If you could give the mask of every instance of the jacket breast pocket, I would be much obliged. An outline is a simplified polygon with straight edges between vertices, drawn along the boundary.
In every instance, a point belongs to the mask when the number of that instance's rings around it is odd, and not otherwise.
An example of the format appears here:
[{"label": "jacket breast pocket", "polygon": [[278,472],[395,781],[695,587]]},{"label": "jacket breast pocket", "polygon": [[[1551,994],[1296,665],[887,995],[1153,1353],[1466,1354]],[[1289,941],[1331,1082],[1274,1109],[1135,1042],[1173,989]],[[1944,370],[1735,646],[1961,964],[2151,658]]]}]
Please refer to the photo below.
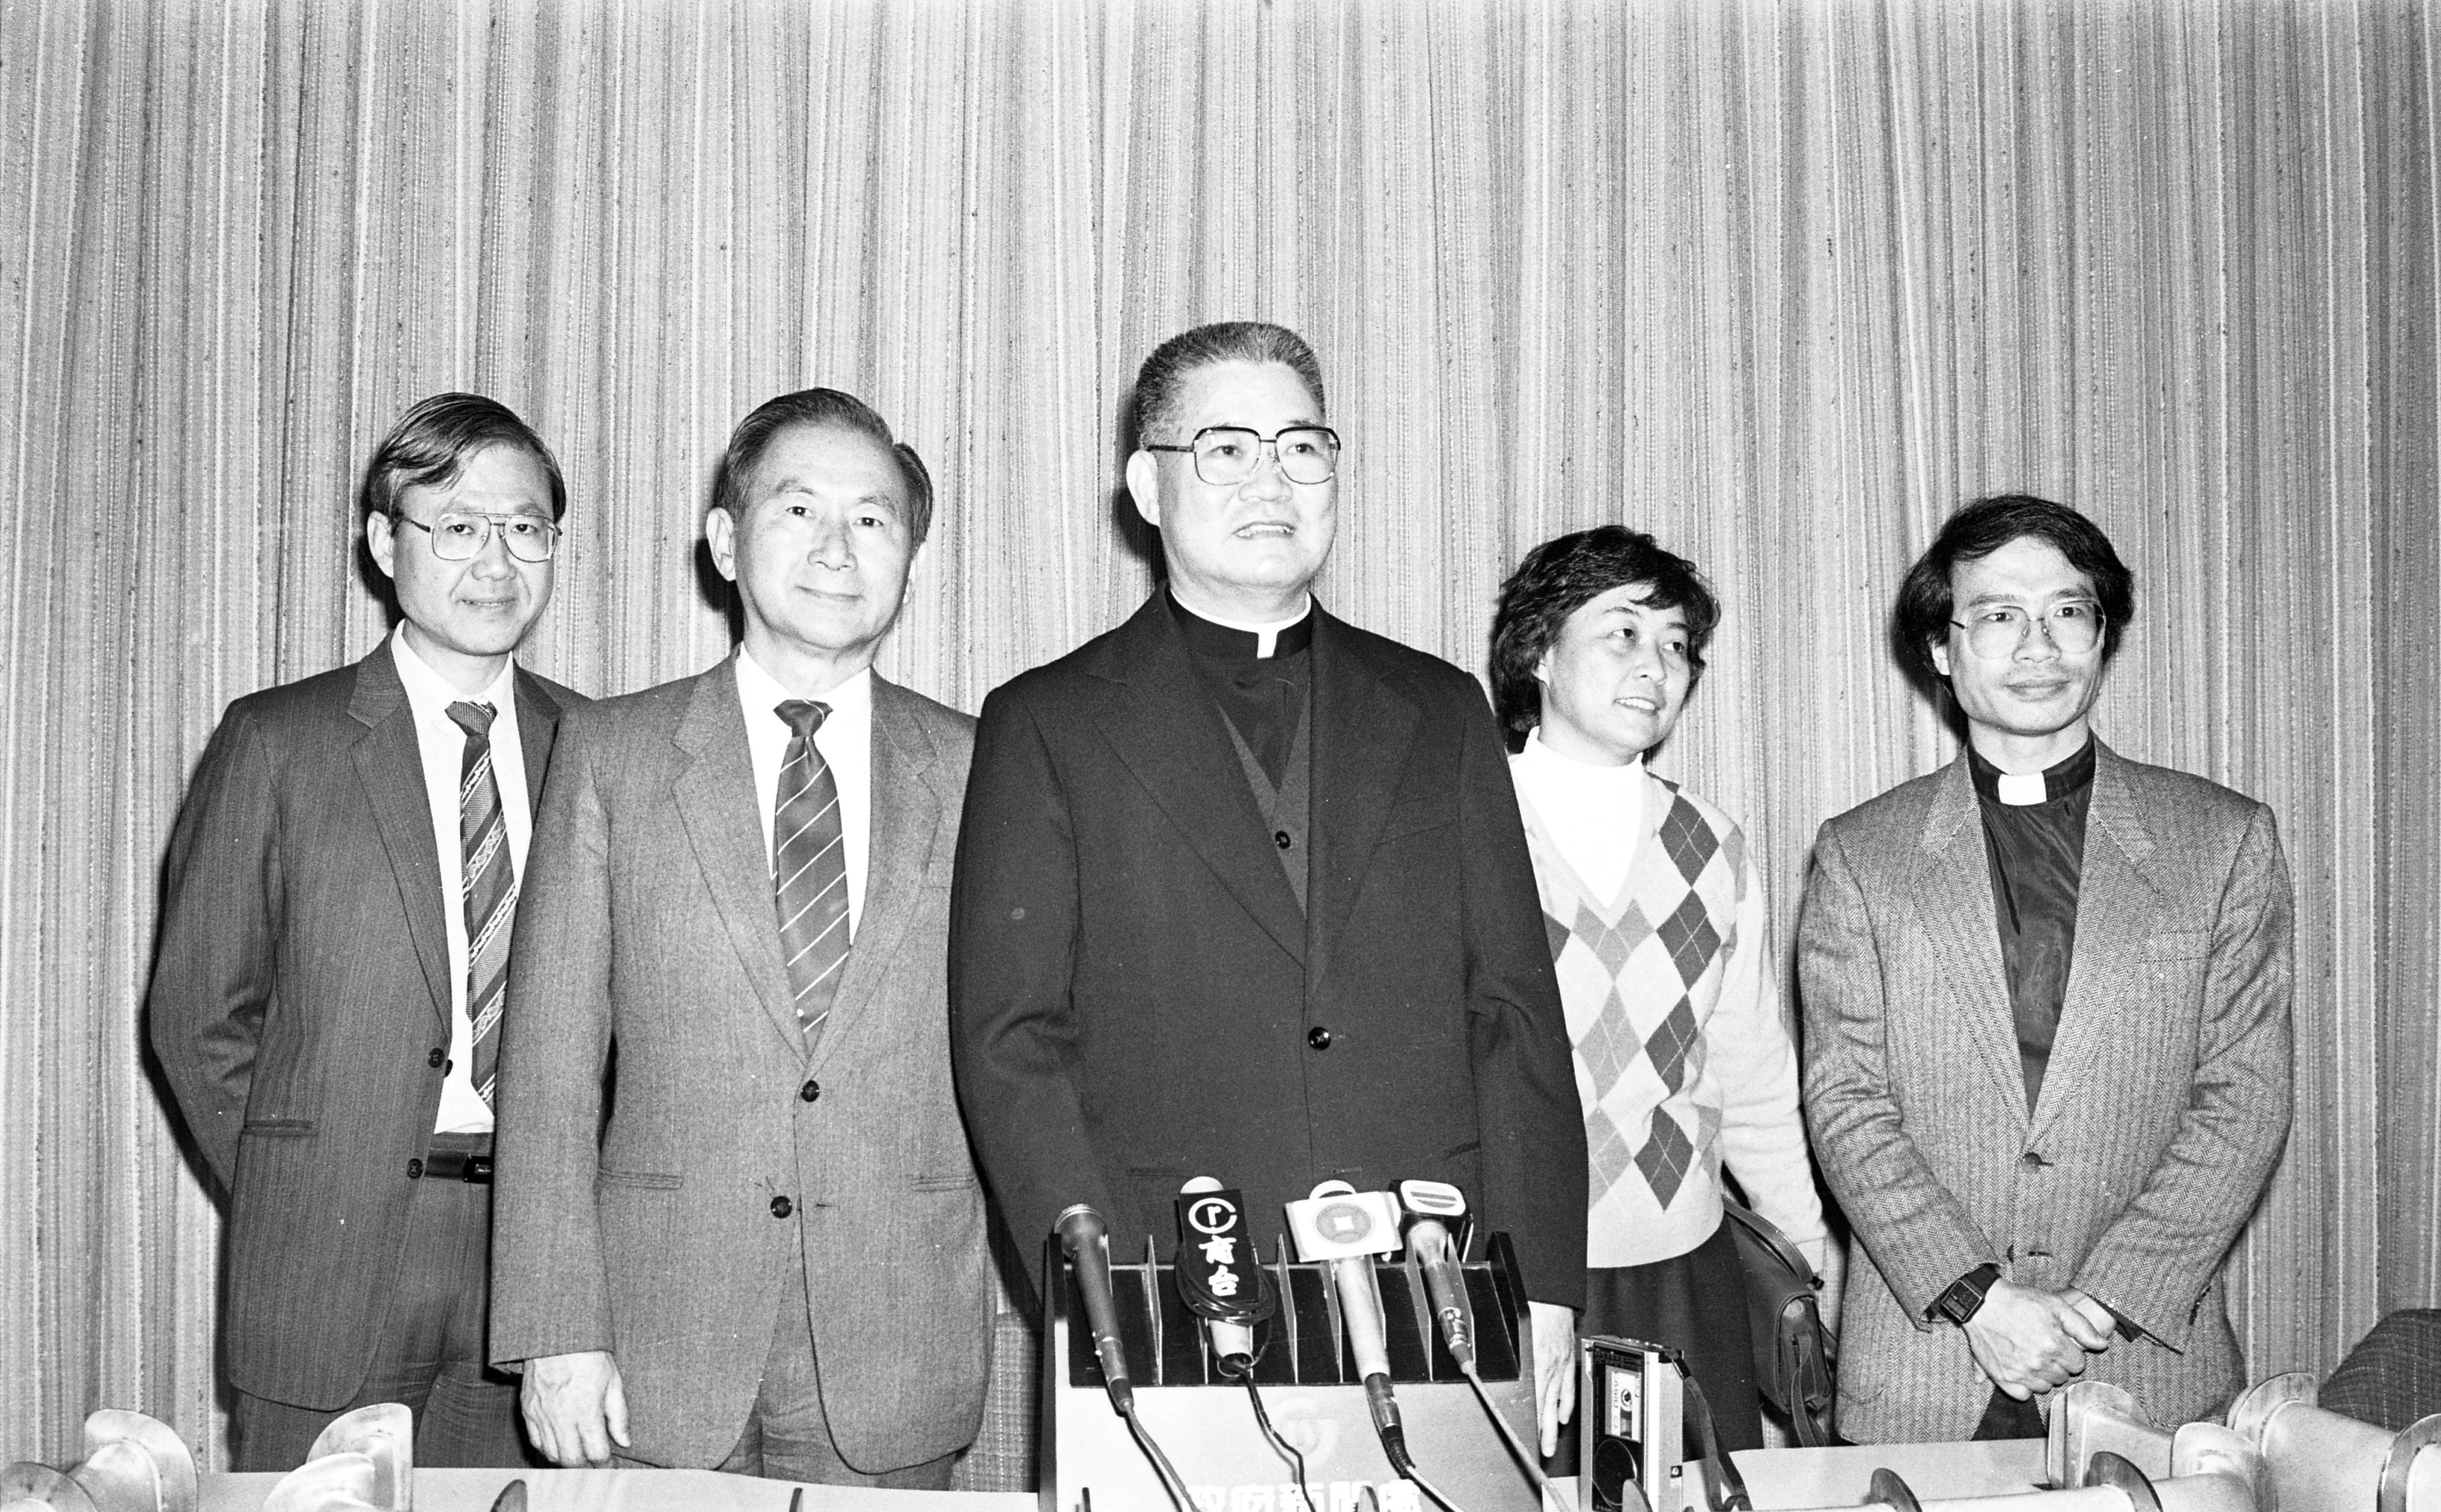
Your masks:
[{"label": "jacket breast pocket", "polygon": [[303,1118],[262,1118],[247,1121],[242,1127],[242,1136],[270,1138],[300,1138],[314,1135],[317,1125],[317,1120]]},{"label": "jacket breast pocket", "polygon": [[677,1190],[681,1185],[680,1178],[674,1174],[642,1172],[605,1167],[597,1171],[597,1186],[603,1188],[624,1188],[647,1191]]}]

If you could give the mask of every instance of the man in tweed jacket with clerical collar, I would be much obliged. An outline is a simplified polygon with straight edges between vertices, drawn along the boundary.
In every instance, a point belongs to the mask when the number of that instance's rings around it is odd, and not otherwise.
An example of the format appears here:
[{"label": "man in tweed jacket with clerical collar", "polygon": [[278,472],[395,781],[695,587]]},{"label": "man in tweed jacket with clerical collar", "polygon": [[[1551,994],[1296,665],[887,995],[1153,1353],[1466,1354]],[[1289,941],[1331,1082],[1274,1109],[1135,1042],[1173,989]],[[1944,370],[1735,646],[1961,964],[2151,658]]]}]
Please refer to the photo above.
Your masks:
[{"label": "man in tweed jacket with clerical collar", "polygon": [[2132,612],[2131,576],[2099,529],[2072,509],[2013,495],[1970,504],[1946,524],[1903,585],[1897,622],[1904,654],[1948,691],[1967,727],[1961,758],[1826,823],[1817,837],[1799,935],[1806,1029],[1805,1102],[1822,1170],[1872,1264],[1851,1272],[1839,1377],[1838,1428],[1856,1441],[1924,1441],[2038,1435],[2046,1395],[2080,1373],[2122,1386],[2164,1425],[2207,1416],[2243,1383],[2242,1362],[2222,1305],[2219,1269],[2279,1156],[2290,1112],[2291,898],[2271,811],[2207,780],[2123,759],[2091,735],[2087,717]]}]

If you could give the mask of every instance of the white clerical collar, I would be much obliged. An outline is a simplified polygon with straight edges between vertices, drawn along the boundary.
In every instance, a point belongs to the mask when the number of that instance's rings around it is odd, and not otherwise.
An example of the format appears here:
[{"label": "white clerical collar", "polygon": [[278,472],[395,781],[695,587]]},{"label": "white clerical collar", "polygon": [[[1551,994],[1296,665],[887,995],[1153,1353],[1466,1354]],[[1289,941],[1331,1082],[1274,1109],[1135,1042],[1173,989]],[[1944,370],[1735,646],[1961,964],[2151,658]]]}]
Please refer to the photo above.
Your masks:
[{"label": "white clerical collar", "polygon": [[1306,593],[1303,606],[1294,614],[1275,621],[1248,621],[1227,618],[1186,603],[1172,588],[1171,597],[1187,612],[1205,621],[1257,636],[1256,659],[1267,659],[1275,656],[1278,635],[1304,621],[1312,611],[1313,600],[1310,592]]},{"label": "white clerical collar", "polygon": [[2044,772],[2012,773],[2003,771],[1997,776],[1996,795],[2001,803],[2008,806],[2034,806],[2045,802],[2049,799]]}]

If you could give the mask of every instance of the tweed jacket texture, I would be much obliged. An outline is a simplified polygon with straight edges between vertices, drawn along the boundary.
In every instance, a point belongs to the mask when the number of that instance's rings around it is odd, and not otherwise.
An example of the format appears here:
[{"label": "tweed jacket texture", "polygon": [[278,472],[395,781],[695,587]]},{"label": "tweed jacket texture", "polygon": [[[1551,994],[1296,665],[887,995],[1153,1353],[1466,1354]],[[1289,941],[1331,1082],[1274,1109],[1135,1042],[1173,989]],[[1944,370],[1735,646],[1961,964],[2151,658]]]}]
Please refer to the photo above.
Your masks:
[{"label": "tweed jacket texture", "polygon": [[[339,1408],[362,1386],[399,1262],[414,1184],[408,1166],[430,1147],[442,1093],[452,999],[444,909],[457,906],[457,886],[442,875],[412,711],[387,641],[363,661],[233,701],[204,753],[171,839],[147,1019],[154,1048],[204,1161],[229,1195],[222,1340],[228,1380],[249,1395],[315,1411]],[[515,676],[521,755],[535,812],[561,715],[586,699],[520,669]]]},{"label": "tweed jacket texture", "polygon": [[950,973],[960,1093],[978,1152],[1021,1251],[1036,1264],[1058,1213],[1080,1201],[1101,1210],[1119,1251],[1177,1243],[1173,1200],[1186,1179],[1207,1174],[1241,1190],[1261,1252],[1284,1228],[1282,1205],[1329,1177],[1369,1190],[1413,1177],[1452,1181],[1514,1243],[1529,1296],[1578,1305],[1583,1287],[1584,1145],[1567,1039],[1507,763],[1480,687],[1454,666],[1313,611],[1307,907],[1301,909],[1214,702],[1199,681],[1175,619],[1158,593],[1123,625],[991,693],[982,714],[958,865]]},{"label": "tweed jacket texture", "polygon": [[1851,1266],[1842,1334],[1837,1426],[1856,1441],[1957,1440],[1971,1433],[1992,1392],[1959,1329],[1926,1315],[1950,1282],[1986,1261],[2028,1285],[2079,1287],[2145,1331],[2091,1360],[2086,1375],[2127,1389],[2159,1422],[2205,1417],[2242,1385],[2242,1361],[2222,1304],[2221,1264],[2261,1192],[2286,1138],[2291,1104],[2291,893],[2271,812],[2263,804],[2191,775],[2126,761],[2098,743],[2072,964],[2056,1040],[2037,1107],[2028,1109],[2002,968],[1979,809],[1964,757],[1825,823],[1816,844],[1799,934],[1806,1033],[1805,1099],[1818,1161],[1872,1266]]},{"label": "tweed jacket texture", "polygon": [[982,1195],[952,1099],[946,1035],[945,959],[950,872],[973,724],[967,716],[875,677],[869,865],[862,910],[828,1019],[809,1055],[786,986],[769,868],[732,661],[698,675],[598,705],[565,727],[518,919],[502,1058],[491,1353],[497,1363],[600,1348],[615,1355],[627,1396],[635,1457],[665,1466],[709,1467],[732,1450],[747,1424],[771,1341],[787,1269],[803,1260],[825,1414],[844,1458],[871,1474],[933,1459],[971,1442],[981,1416],[994,1305]]}]

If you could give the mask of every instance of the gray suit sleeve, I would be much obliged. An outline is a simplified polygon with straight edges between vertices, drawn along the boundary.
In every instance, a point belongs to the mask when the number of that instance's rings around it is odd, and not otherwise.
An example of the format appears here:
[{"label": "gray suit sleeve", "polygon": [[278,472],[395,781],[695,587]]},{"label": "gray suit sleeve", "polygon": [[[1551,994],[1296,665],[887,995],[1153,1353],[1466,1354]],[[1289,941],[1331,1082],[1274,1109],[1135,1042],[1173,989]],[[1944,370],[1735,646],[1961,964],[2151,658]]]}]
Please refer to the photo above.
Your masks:
[{"label": "gray suit sleeve", "polygon": [[1818,835],[1799,917],[1799,965],[1806,1032],[1804,1102],[1819,1164],[1845,1215],[1904,1310],[1921,1327],[1931,1328],[1930,1311],[1942,1292],[1965,1272],[2001,1258],[1961,1202],[1939,1179],[1904,1126],[1886,1059],[1887,1001],[1871,908],[1834,826],[1826,823]]},{"label": "gray suit sleeve", "polygon": [[280,884],[273,765],[256,722],[241,708],[228,712],[206,749],[174,829],[167,857],[156,960],[145,1004],[151,1040],[199,1149],[223,1187],[231,1187],[262,1021],[272,995],[276,959],[277,900]]},{"label": "gray suit sleeve", "polygon": [[612,1034],[610,1012],[611,927],[606,821],[587,726],[574,714],[562,723],[520,891],[497,1073],[494,1259],[490,1355],[495,1363],[613,1347],[602,1237],[594,1192],[603,1106],[603,1073]]},{"label": "gray suit sleeve", "polygon": [[2099,1237],[2077,1273],[2074,1284],[2172,1349],[2184,1349],[2197,1298],[2253,1207],[2286,1140],[2291,1113],[2292,888],[2271,812],[2258,803],[2250,819],[2224,886],[2212,933],[2196,1072],[2177,1130],[2141,1189]]}]

